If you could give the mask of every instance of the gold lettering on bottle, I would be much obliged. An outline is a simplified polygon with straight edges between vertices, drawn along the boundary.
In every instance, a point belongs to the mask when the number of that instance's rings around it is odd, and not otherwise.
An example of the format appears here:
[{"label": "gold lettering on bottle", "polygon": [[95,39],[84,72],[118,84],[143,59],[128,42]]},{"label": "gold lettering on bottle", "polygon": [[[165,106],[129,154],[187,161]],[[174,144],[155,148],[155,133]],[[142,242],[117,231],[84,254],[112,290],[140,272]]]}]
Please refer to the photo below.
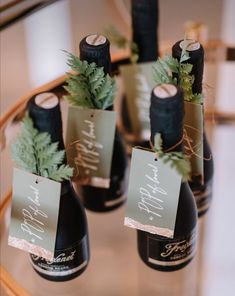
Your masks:
[{"label": "gold lettering on bottle", "polygon": [[76,250],[75,250],[71,252],[67,257],[65,253],[61,253],[51,261],[46,260],[46,259],[35,255],[31,255],[33,260],[36,261],[44,261],[49,265],[60,263],[66,262],[73,261],[75,256]]},{"label": "gold lettering on bottle", "polygon": [[194,244],[195,240],[195,235],[194,235],[188,240],[184,240],[177,242],[173,243],[169,243],[165,245],[165,247],[164,251],[160,254],[162,256],[160,257],[166,258],[174,254],[179,253],[183,254],[184,253]]}]

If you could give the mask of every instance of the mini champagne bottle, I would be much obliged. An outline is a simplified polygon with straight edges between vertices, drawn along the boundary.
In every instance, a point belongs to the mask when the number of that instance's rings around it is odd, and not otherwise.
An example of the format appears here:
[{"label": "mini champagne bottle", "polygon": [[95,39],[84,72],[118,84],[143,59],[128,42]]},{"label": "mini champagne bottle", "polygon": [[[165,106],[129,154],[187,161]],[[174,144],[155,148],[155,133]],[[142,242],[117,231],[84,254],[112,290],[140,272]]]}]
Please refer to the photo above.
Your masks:
[{"label": "mini champagne bottle", "polygon": [[157,60],[158,54],[159,56],[158,49],[158,0],[132,0],[131,3],[132,27],[132,38],[133,42],[137,44],[138,50],[138,63],[153,61]]},{"label": "mini champagne bottle", "polygon": [[[89,259],[89,254],[88,231],[86,215],[80,200],[76,194],[70,181],[68,180],[61,181],[61,188],[60,203],[57,230],[55,248],[55,252],[53,261],[48,261],[45,259],[32,254],[30,256],[32,265],[36,272],[42,277],[48,280],[55,281],[66,281],[74,278],[80,275],[87,267]],[[52,142],[58,142],[58,150],[64,149],[64,144],[63,140],[61,112],[58,98],[52,93],[42,93],[31,98],[27,104],[29,115],[33,119],[34,127],[41,132],[47,132],[51,137]],[[63,163],[66,164],[66,156]],[[50,198],[50,194],[48,191],[48,199]]]},{"label": "mini champagne bottle", "polygon": [[[159,17],[158,12],[158,0],[131,0],[132,36],[133,46],[136,46],[137,56],[138,56],[137,63],[143,63],[152,62],[157,60],[159,54],[158,45],[158,21]],[[131,123],[126,98],[124,95],[122,105],[122,124],[125,130],[126,136],[126,140],[130,146],[136,145],[144,147],[148,147],[149,141],[145,138],[149,138],[149,131],[145,134],[141,130],[139,135],[133,137],[133,128]],[[139,107],[137,104],[138,112],[143,112],[139,114],[140,120],[145,121],[148,116],[148,109],[146,115],[145,109],[141,105],[145,99],[144,97],[140,98],[143,94],[139,97],[142,102]],[[147,99],[150,97],[151,87]],[[132,135],[132,137],[128,136],[128,134]]]},{"label": "mini champagne bottle", "polygon": [[[154,269],[162,271],[172,271],[177,270],[187,265],[193,259],[196,249],[197,225],[197,211],[195,201],[193,195],[187,182],[182,181],[180,189],[178,205],[173,239],[139,230],[137,231],[138,249],[139,255],[146,265]],[[152,92],[150,110],[151,141],[154,145],[154,137],[157,132],[161,134],[163,142],[163,150],[177,151],[181,152],[183,148],[182,144],[183,132],[184,103],[182,90],[175,86],[170,84],[162,84],[155,87]]]},{"label": "mini champagne bottle", "polygon": [[[189,184],[192,190],[196,201],[198,212],[199,217],[205,214],[209,208],[211,202],[212,196],[212,188],[213,174],[214,168],[212,154],[211,149],[206,136],[205,130],[203,130],[203,177],[203,181],[201,180],[201,176],[191,176],[191,180]],[[204,50],[202,46],[199,42],[192,40],[191,45],[187,49],[190,59],[185,62],[193,65],[192,72],[189,74],[194,76],[194,82],[192,86],[192,90],[193,94],[201,94],[202,92],[203,71],[204,67]],[[172,55],[179,60],[181,56],[182,50],[183,40],[176,42],[172,49]]]},{"label": "mini champagne bottle", "polygon": [[[116,128],[115,133],[112,157],[111,165],[110,182],[109,188],[96,187],[89,185],[82,185],[77,182],[75,183],[76,189],[81,197],[84,205],[88,209],[97,212],[106,212],[117,208],[123,204],[126,199],[126,194],[127,168],[128,166],[127,157],[123,141],[117,129]],[[102,35],[94,34],[95,35],[90,35],[82,39],[80,43],[80,58],[83,62],[85,60],[89,63],[95,63],[99,67],[103,67],[104,73],[112,75],[111,74],[110,44],[108,39]],[[105,110],[113,110],[112,106]]]}]

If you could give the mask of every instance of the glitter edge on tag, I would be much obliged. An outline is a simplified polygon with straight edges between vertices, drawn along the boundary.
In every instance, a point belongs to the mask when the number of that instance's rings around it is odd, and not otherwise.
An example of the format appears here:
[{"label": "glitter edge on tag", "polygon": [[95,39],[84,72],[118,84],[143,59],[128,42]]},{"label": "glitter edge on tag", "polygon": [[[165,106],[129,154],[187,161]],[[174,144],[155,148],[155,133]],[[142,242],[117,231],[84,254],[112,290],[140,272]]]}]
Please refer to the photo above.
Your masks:
[{"label": "glitter edge on tag", "polygon": [[149,225],[145,225],[138,222],[131,218],[127,217],[125,217],[124,221],[124,225],[131,228],[137,229],[154,234],[155,234],[170,238],[174,238],[173,237],[174,232],[171,230],[167,228],[155,227],[157,226]]},{"label": "glitter edge on tag", "polygon": [[50,261],[52,261],[54,257],[54,256],[53,252],[51,252],[41,247],[35,245],[23,239],[20,239],[9,235],[8,240],[8,245],[20,249],[24,251],[27,250],[27,252],[31,253],[40,257],[42,257]]}]

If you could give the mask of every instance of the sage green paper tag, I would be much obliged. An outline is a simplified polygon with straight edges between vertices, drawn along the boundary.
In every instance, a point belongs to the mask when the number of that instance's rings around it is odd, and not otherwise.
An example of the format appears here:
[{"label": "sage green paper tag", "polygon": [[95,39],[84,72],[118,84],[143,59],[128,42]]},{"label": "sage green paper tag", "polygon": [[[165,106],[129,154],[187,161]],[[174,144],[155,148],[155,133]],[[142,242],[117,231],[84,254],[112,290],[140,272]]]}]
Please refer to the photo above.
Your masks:
[{"label": "sage green paper tag", "polygon": [[164,164],[161,159],[155,160],[156,154],[153,152],[134,148],[132,151],[129,186],[128,191],[127,206],[124,224],[129,227],[138,229],[163,236],[173,238],[176,218],[181,181],[181,177],[175,169],[171,168],[169,164]]},{"label": "sage green paper tag", "polygon": [[132,126],[133,132],[136,136],[141,138],[145,140],[149,140],[150,136],[150,123],[149,116],[150,98],[151,92],[156,83],[154,82],[152,72],[152,68],[155,62],[148,62],[144,63],[127,65],[120,66],[120,72],[123,79],[127,102],[128,110]]},{"label": "sage green paper tag", "polygon": [[184,145],[185,153],[190,156],[191,170],[191,174],[196,176],[200,176],[203,183],[203,105],[189,102],[184,102],[185,109],[184,132]]},{"label": "sage green paper tag", "polygon": [[69,165],[74,168],[74,172],[73,181],[77,181],[81,184],[90,185],[96,187],[109,188],[110,184],[110,174],[114,140],[116,113],[113,111],[108,111],[93,109],[81,109],[70,105],[68,115],[66,145],[68,161]]},{"label": "sage green paper tag", "polygon": [[16,168],[14,168],[13,177],[13,188],[11,214],[11,220],[8,240],[8,244],[12,246],[44,258],[50,261],[53,260],[55,247],[60,199],[61,184],[52,180],[35,175]]}]

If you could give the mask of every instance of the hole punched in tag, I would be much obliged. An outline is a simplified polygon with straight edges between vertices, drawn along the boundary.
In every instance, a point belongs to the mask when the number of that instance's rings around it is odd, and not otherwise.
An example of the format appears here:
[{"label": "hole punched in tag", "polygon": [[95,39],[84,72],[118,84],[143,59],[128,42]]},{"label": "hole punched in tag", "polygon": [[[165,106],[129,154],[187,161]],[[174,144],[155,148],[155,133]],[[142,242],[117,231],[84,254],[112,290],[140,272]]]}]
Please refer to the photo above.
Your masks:
[{"label": "hole punched in tag", "polygon": [[35,181],[36,184],[39,184],[42,180],[42,178],[38,177],[37,177]]},{"label": "hole punched in tag", "polygon": [[157,152],[153,150],[155,157],[154,156],[154,161],[158,161],[159,156]]},{"label": "hole punched in tag", "polygon": [[92,119],[95,115],[95,108],[92,113],[91,112],[90,116]]}]

